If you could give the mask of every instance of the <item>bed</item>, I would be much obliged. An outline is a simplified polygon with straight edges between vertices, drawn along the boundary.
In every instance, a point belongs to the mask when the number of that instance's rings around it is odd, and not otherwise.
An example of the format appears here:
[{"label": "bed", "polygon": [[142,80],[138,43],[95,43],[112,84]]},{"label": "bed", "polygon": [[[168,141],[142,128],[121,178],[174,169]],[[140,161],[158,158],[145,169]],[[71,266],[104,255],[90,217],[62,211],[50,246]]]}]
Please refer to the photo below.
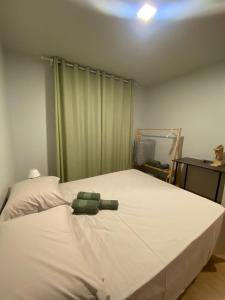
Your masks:
[{"label": "bed", "polygon": [[[69,206],[64,204],[46,210],[40,213],[34,213],[1,223],[0,230],[0,263],[4,271],[4,276],[0,276],[0,298],[7,300],[29,299],[58,300],[93,299],[108,300],[174,300],[178,298],[206,264],[215,250],[223,222],[224,208],[217,204],[204,198],[183,190],[139,171],[135,170],[128,170],[61,184],[59,186],[63,199],[70,204],[79,191],[100,192],[102,199],[119,199],[119,211],[100,211],[96,216],[80,215],[72,215]],[[57,179],[51,179],[56,183],[58,188]],[[81,292],[83,296],[74,295]],[[36,182],[47,179],[40,178]],[[25,184],[33,184],[30,180]]]},{"label": "bed", "polygon": [[118,212],[102,211],[95,216],[73,216],[73,223],[75,235],[83,238],[80,243],[86,256],[89,267],[104,280],[112,300],[130,299],[169,300],[177,299],[197,275],[208,261],[215,248],[223,220],[224,208],[206,199],[161,181],[155,178],[136,170],[129,170],[61,184],[60,189],[67,201],[71,202],[78,192],[82,190],[96,192],[100,192],[103,199],[118,199],[120,204]]}]

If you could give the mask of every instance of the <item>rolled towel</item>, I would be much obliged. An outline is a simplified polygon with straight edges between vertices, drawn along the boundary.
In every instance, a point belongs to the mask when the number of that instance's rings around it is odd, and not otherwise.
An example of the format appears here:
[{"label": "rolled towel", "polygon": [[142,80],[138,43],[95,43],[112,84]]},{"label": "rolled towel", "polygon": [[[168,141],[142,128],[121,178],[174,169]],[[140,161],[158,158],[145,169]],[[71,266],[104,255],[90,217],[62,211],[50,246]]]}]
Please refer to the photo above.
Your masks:
[{"label": "rolled towel", "polygon": [[169,169],[169,164],[165,163],[161,163],[163,164],[160,164],[159,168],[164,169]]},{"label": "rolled towel", "polygon": [[83,192],[82,192],[79,192],[77,195],[77,199],[93,200],[98,200],[99,202],[100,198],[100,193]]},{"label": "rolled towel", "polygon": [[102,210],[117,210],[119,205],[119,204],[118,200],[100,200],[100,202],[99,209]]},{"label": "rolled towel", "polygon": [[151,160],[146,163],[149,164],[151,166],[155,167],[159,167],[160,165],[160,161],[155,160]]},{"label": "rolled towel", "polygon": [[96,200],[92,200],[78,199],[74,199],[72,205],[73,210],[74,208],[74,214],[87,214],[94,215],[98,213],[99,209],[100,201]]}]

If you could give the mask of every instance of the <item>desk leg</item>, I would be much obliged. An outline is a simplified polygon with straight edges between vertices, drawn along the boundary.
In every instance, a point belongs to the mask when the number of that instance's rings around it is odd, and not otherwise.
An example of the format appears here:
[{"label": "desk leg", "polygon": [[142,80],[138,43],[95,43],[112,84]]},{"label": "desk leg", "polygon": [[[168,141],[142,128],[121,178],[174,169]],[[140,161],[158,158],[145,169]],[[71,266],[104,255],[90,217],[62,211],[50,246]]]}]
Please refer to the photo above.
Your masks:
[{"label": "desk leg", "polygon": [[218,182],[216,190],[215,199],[214,198],[215,202],[219,203],[218,202],[218,197],[221,180],[222,174],[220,171],[219,174]]},{"label": "desk leg", "polygon": [[186,189],[186,185],[188,170],[189,166],[187,163],[186,168],[185,174],[184,185],[184,189]]},{"label": "desk leg", "polygon": [[175,162],[176,166],[175,169],[174,180],[173,184],[176,185],[177,177],[178,166],[178,162]]}]

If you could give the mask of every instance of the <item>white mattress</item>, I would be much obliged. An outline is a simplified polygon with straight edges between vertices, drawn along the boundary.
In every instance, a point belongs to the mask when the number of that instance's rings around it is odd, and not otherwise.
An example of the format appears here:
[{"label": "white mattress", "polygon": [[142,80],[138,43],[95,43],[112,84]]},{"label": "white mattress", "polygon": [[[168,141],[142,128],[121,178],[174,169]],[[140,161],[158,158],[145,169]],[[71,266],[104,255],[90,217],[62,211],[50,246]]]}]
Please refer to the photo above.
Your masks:
[{"label": "white mattress", "polygon": [[221,227],[224,212],[224,208],[206,199],[168,184],[136,170],[128,170],[62,184],[60,186],[62,192],[68,201],[72,201],[79,191],[101,192],[102,199],[119,199],[119,211],[101,211],[95,216],[73,216],[74,230],[78,247],[82,248],[90,268],[104,279],[112,300],[128,299],[155,300],[163,299],[168,300],[176,299],[192,281],[208,261],[214,250]]}]

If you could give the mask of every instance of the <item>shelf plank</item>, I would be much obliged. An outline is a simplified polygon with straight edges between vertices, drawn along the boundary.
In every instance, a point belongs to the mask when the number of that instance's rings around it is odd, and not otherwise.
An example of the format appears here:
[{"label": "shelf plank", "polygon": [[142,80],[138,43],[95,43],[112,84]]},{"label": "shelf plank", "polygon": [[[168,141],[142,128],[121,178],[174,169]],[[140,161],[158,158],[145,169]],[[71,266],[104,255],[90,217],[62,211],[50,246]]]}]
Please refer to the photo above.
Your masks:
[{"label": "shelf plank", "polygon": [[143,166],[148,168],[154,170],[167,174],[169,174],[170,170],[171,169],[162,169],[152,166],[148,164],[144,164]]}]

